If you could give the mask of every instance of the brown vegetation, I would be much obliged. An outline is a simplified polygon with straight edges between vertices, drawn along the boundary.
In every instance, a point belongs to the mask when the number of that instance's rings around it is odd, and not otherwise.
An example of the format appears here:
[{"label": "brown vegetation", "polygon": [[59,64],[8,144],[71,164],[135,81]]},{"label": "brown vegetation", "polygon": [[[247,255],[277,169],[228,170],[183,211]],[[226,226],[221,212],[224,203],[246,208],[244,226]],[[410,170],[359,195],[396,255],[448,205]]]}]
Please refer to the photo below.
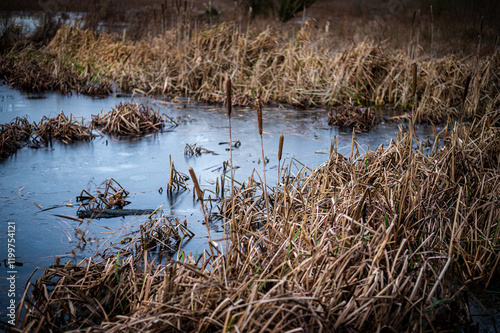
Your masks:
[{"label": "brown vegetation", "polygon": [[[318,2],[306,11],[313,18],[299,23],[280,24],[270,21],[249,21],[248,15],[230,3],[221,2],[223,17],[213,20],[212,15],[200,16],[195,14],[197,3],[183,4],[177,2],[152,5],[137,18],[146,31],[137,39],[130,39],[135,34],[133,19],[122,34],[114,35],[68,27],[61,28],[47,46],[35,50],[27,46],[17,52],[3,55],[0,59],[0,72],[13,84],[29,90],[56,90],[67,92],[71,90],[100,95],[109,93],[111,83],[116,83],[121,90],[173,96],[190,96],[206,102],[223,102],[225,98],[223,73],[229,73],[233,84],[234,104],[253,105],[258,90],[264,103],[275,102],[301,106],[331,106],[352,103],[390,105],[400,109],[414,109],[416,122],[444,122],[448,116],[469,117],[484,114],[499,107],[500,91],[498,41],[495,34],[498,22],[492,13],[498,10],[485,3],[474,5],[461,0],[452,6],[443,1],[421,1],[405,6],[362,1],[357,5],[345,2]],[[457,36],[462,36],[468,47],[443,46]],[[113,7],[110,1],[107,5],[94,4],[96,13],[111,11]],[[463,29],[456,26],[458,20]]]},{"label": "brown vegetation", "polygon": [[498,270],[500,174],[500,130],[490,124],[498,122],[499,114],[489,114],[487,118],[468,125],[451,125],[438,134],[430,152],[424,153],[421,143],[412,132],[400,131],[389,147],[360,154],[354,140],[350,158],[339,155],[333,143],[329,160],[315,170],[298,168],[293,160],[284,172],[280,186],[270,192],[271,207],[267,210],[262,187],[250,179],[233,197],[223,199],[220,214],[231,220],[228,238],[232,239],[225,253],[205,253],[198,257],[179,252],[178,259],[152,259],[146,246],[136,237],[116,253],[87,259],[75,266],[47,269],[43,277],[32,284],[33,294],[22,303],[27,311],[21,327],[41,330],[84,329],[88,331],[156,331],[161,328],[168,331],[283,331],[299,328],[311,331],[376,331],[386,329],[397,331],[437,331],[453,328],[459,330],[471,324],[464,291],[477,280],[489,282]]},{"label": "brown vegetation", "polygon": [[92,124],[100,129],[105,133],[113,135],[126,136],[135,136],[142,135],[149,132],[155,132],[160,131],[169,121],[174,127],[176,122],[174,122],[164,114],[160,114],[159,110],[155,111],[152,107],[142,103],[121,103],[104,115],[104,111],[103,109],[99,115],[92,115]]},{"label": "brown vegetation", "polygon": [[15,153],[18,149],[28,144],[33,132],[37,125],[29,123],[27,117],[22,118],[17,117],[9,123],[3,124],[0,125],[0,158],[4,158]]},{"label": "brown vegetation", "polygon": [[[204,215],[210,250],[200,255],[186,254],[181,248],[182,238],[193,236],[182,222],[165,217],[159,209],[135,234],[129,234],[110,249],[76,264],[47,268],[42,278],[30,283],[19,309],[19,329],[36,331],[83,330],[89,332],[154,331],[284,331],[298,329],[309,331],[418,331],[465,330],[472,324],[465,292],[479,280],[487,285],[499,271],[500,179],[500,54],[497,48],[481,50],[481,34],[472,56],[436,54],[432,28],[430,52],[422,52],[419,37],[423,29],[416,11],[404,49],[391,47],[374,37],[337,40],[328,23],[311,20],[290,28],[242,28],[241,21],[198,27],[184,20],[158,30],[146,39],[137,40],[68,27],[60,29],[50,44],[34,53],[40,68],[65,68],[82,82],[117,82],[124,91],[190,96],[209,102],[228,102],[229,118],[232,104],[255,105],[261,117],[261,101],[306,106],[338,106],[346,103],[386,105],[413,111],[407,133],[402,127],[388,147],[360,153],[354,135],[349,158],[338,153],[336,142],[332,144],[328,160],[314,171],[293,160],[287,168],[278,167],[278,185],[274,188],[267,187],[264,164],[262,177],[254,172],[246,182],[235,182],[232,171],[230,196],[223,196],[228,162],[214,192],[220,201],[213,209],[213,199],[205,200],[194,170],[188,168]],[[125,103],[108,113],[93,117],[93,123],[112,135],[136,135],[161,129],[165,119],[146,105]],[[424,152],[424,143],[415,136],[413,122],[443,121],[453,116],[471,123],[448,123],[443,131],[434,133],[434,140]],[[186,190],[187,176],[176,171],[171,160],[168,192]],[[228,233],[223,240],[211,240],[209,224],[215,217],[223,220]],[[23,50],[21,56],[7,55],[7,61],[34,59],[32,50]],[[359,109],[345,108],[348,112],[333,117],[345,124]],[[359,114],[365,124],[373,122],[368,112]],[[381,26],[370,20],[363,29]],[[279,158],[280,164],[284,140],[280,139]],[[187,151],[196,154],[196,147],[187,145]],[[262,119],[258,116],[260,136],[263,131]],[[226,242],[222,252],[217,242]]]},{"label": "brown vegetation", "polygon": [[81,202],[77,212],[81,210],[113,209],[117,208],[120,209],[131,202],[125,200],[129,193],[115,180],[112,178],[105,181],[103,185],[97,188],[94,194],[89,193],[87,190],[82,190],[81,194],[76,199]]},{"label": "brown vegetation", "polygon": [[360,107],[346,104],[341,106],[335,107],[331,110],[328,116],[328,124],[343,127],[352,127],[355,131],[359,132],[363,132],[368,131],[371,127],[375,125],[375,119],[373,110],[369,108]]},{"label": "brown vegetation", "polygon": [[[224,24],[192,32],[190,38],[180,39],[175,31],[169,31],[165,35],[149,40],[134,41],[117,40],[110,35],[102,34],[98,36],[91,32],[67,27],[61,29],[43,53],[55,57],[68,68],[84,68],[79,75],[89,81],[91,77],[105,77],[109,80],[119,83],[122,90],[137,89],[145,93],[158,93],[193,96],[200,100],[210,102],[221,102],[225,100],[224,78],[220,73],[230,72],[235,94],[234,103],[238,103],[240,99],[252,103],[257,90],[261,92],[263,103],[275,102],[306,106],[330,106],[352,101],[364,104],[392,105],[399,109],[414,108],[417,122],[445,121],[448,116],[466,116],[481,115],[500,106],[499,52],[495,51],[486,57],[472,57],[461,59],[454,56],[439,58],[421,56],[417,57],[412,53],[387,49],[382,45],[367,41],[334,50],[335,40],[308,23],[293,36],[270,28],[259,33],[251,30],[247,34],[239,35],[234,25]],[[416,64],[416,72],[412,71],[412,64]]]},{"label": "brown vegetation", "polygon": [[41,143],[48,144],[54,139],[58,139],[65,143],[76,141],[88,141],[94,139],[97,135],[93,133],[91,126],[78,121],[71,113],[69,118],[62,112],[54,118],[42,117],[39,123],[30,123],[26,117],[23,118],[17,117],[9,123],[1,125],[0,138],[0,158],[6,157],[14,153],[20,148],[28,145],[37,149]]},{"label": "brown vegetation", "polygon": [[49,142],[53,139],[58,139],[65,143],[68,143],[72,141],[89,141],[98,136],[93,133],[91,125],[83,124],[83,119],[80,123],[72,113],[69,118],[62,112],[54,118],[50,118],[45,116],[41,118],[40,123],[39,123],[35,132],[36,136],[43,142]]}]

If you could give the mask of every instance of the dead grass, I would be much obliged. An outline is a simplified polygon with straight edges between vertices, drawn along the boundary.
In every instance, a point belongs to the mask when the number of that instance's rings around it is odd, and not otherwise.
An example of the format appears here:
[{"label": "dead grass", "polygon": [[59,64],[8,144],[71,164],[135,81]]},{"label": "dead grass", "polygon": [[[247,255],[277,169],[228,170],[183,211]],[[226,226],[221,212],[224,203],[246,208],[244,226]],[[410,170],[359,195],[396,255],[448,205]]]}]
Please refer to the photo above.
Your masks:
[{"label": "dead grass", "polygon": [[[118,40],[104,33],[97,36],[91,32],[67,27],[61,29],[45,51],[55,57],[63,57],[88,69],[88,76],[104,76],[120,85],[121,90],[133,90],[153,94],[193,96],[202,101],[219,103],[225,101],[225,78],[219,73],[230,73],[235,96],[233,104],[252,104],[258,90],[262,92],[261,100],[266,103],[275,102],[306,106],[334,106],[348,101],[364,104],[390,105],[402,109],[415,108],[415,119],[419,122],[444,122],[448,116],[479,116],[499,106],[499,55],[497,51],[483,57],[468,57],[460,59],[453,55],[440,58],[425,56],[417,56],[416,52],[388,49],[382,44],[367,40],[345,46],[337,45],[334,37],[326,33],[309,22],[295,33],[268,28],[260,32],[252,30],[240,34],[234,25],[226,23],[211,27],[194,30],[185,38],[180,39],[175,29],[157,37],[138,41]],[[412,71],[412,63],[417,65],[416,77]],[[410,44],[415,51],[417,46]],[[414,77],[416,85],[412,85]]]},{"label": "dead grass", "polygon": [[293,160],[282,172],[281,184],[269,192],[270,210],[266,210],[263,187],[252,177],[221,204],[219,215],[227,216],[231,241],[224,253],[195,256],[179,252],[177,259],[153,259],[137,237],[124,245],[118,254],[109,250],[105,256],[86,259],[76,266],[46,270],[43,277],[31,284],[32,295],[21,306],[26,312],[20,328],[36,330],[85,329],[90,332],[140,331],[151,332],[161,329],[169,331],[283,331],[297,329],[309,331],[439,331],[449,329],[465,329],[471,324],[463,289],[477,281],[488,282],[498,269],[498,226],[500,222],[500,161],[499,128],[490,125],[497,123],[499,116],[497,112],[471,124],[451,124],[436,135],[434,146],[425,153],[415,133],[401,130],[388,147],[360,153],[354,140],[349,158],[339,155],[334,142],[328,160],[314,171]]},{"label": "dead grass", "polygon": [[35,134],[42,142],[49,142],[53,139],[58,139],[67,144],[68,143],[74,141],[89,141],[95,138],[97,135],[93,133],[92,128],[89,124],[84,124],[83,119],[79,122],[72,113],[69,118],[61,111],[55,118],[45,117],[47,116],[42,117],[36,129]]},{"label": "dead grass", "polygon": [[121,136],[138,136],[150,132],[156,132],[162,130],[167,123],[169,123],[173,126],[176,126],[175,122],[169,118],[164,114],[160,114],[159,110],[155,111],[151,106],[143,103],[121,103],[106,114],[103,109],[100,114],[92,116],[92,124],[107,134]]},{"label": "dead grass", "polygon": [[93,195],[86,190],[82,190],[81,194],[76,199],[81,202],[77,212],[83,209],[88,209],[92,210],[99,209],[105,209],[122,208],[131,202],[125,200],[129,193],[118,182],[112,178],[105,181],[102,186],[99,186]]},{"label": "dead grass", "polygon": [[[357,6],[345,4],[319,3],[307,10],[316,18],[297,24],[280,25],[267,21],[247,21],[241,18],[249,15],[229,6],[225,10],[226,21],[221,23],[210,18],[209,26],[193,13],[193,7],[176,4],[162,10],[151,6],[147,37],[131,40],[128,30],[118,36],[65,26],[61,28],[48,45],[36,50],[26,47],[18,52],[2,55],[0,71],[12,84],[34,91],[49,90],[72,91],[101,95],[109,93],[111,83],[117,84],[121,91],[191,97],[207,102],[220,103],[225,101],[225,79],[221,73],[228,73],[232,82],[233,104],[253,106],[258,90],[264,103],[276,102],[299,106],[315,106],[330,107],[347,103],[389,105],[401,110],[413,109],[415,122],[444,122],[449,117],[479,117],[500,106],[499,53],[491,39],[493,27],[488,14],[484,30],[481,21],[467,54],[438,52],[445,40],[443,36],[446,6],[439,8],[435,4],[432,16],[427,3],[423,12],[405,13],[399,5],[376,12],[380,4]],[[346,13],[346,17],[320,15],[322,6],[335,13]],[[468,22],[468,30],[476,22]],[[459,9],[467,8],[465,1]]]},{"label": "dead grass", "polygon": [[369,108],[365,108],[347,104],[341,106],[335,107],[331,110],[328,116],[328,124],[343,127],[349,127],[353,128],[356,132],[366,132],[375,125],[376,121],[374,116],[374,112]]},{"label": "dead grass", "polygon": [[97,135],[93,133],[92,127],[88,124],[84,124],[83,119],[79,121],[71,114],[69,118],[62,112],[54,118],[43,116],[39,123],[30,123],[27,118],[17,117],[9,123],[1,124],[0,139],[0,159],[15,153],[18,149],[27,146],[34,148],[39,148],[41,144],[47,144],[56,138],[66,144],[76,141],[89,141],[95,138]]},{"label": "dead grass", "polygon": [[1,124],[0,129],[0,158],[4,158],[15,153],[18,149],[28,144],[35,128],[36,128],[36,124],[31,124],[26,117],[22,118],[21,117],[17,117],[9,123]]},{"label": "dead grass", "polygon": [[37,59],[34,59],[23,53],[20,57],[14,57],[4,56],[0,57],[0,75],[6,78],[9,85],[15,86],[29,92],[58,91],[62,93],[67,93],[71,90],[71,86],[74,82],[73,76],[63,69],[56,74],[48,68],[49,66],[42,63]]}]

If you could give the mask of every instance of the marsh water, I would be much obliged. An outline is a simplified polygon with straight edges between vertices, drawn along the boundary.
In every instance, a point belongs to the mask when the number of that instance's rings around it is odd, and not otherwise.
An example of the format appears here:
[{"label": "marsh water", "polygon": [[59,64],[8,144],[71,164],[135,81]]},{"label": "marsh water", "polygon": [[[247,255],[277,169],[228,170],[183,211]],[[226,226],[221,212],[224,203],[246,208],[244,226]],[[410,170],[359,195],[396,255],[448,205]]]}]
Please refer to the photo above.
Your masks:
[{"label": "marsh water", "polygon": [[[229,160],[228,141],[228,122],[225,108],[182,100],[175,103],[153,98],[114,95],[101,100],[79,95],[62,95],[57,93],[27,94],[1,83],[0,88],[0,124],[7,123],[17,117],[28,116],[30,121],[39,122],[42,116],[55,117],[60,111],[91,121],[91,115],[109,111],[119,103],[129,101],[147,103],[174,119],[178,126],[160,133],[132,139],[122,139],[104,135],[92,141],[65,144],[59,141],[40,149],[22,148],[13,155],[0,161],[0,304],[1,320],[5,322],[5,311],[8,300],[8,270],[4,261],[7,257],[8,224],[15,225],[16,287],[16,303],[20,300],[29,276],[36,268],[54,265],[57,257],[63,262],[75,263],[108,245],[106,240],[120,232],[137,230],[147,217],[135,216],[107,219],[90,219],[87,224],[55,215],[76,216],[78,205],[76,198],[84,189],[91,191],[112,177],[131,194],[127,199],[132,203],[125,208],[140,209],[154,209],[161,206],[165,213],[186,222],[188,227],[195,235],[190,241],[183,242],[182,249],[187,253],[201,253],[207,246],[207,232],[199,203],[193,202],[193,191],[186,191],[171,199],[165,190],[170,170],[169,158],[173,161],[178,171],[187,174],[189,166],[195,170],[203,188],[214,190],[216,178],[220,176],[222,163]],[[328,112],[323,109],[309,109],[301,110],[279,107],[265,107],[263,113],[265,154],[269,161],[266,166],[267,184],[276,183],[278,162],[277,158],[279,137],[285,135],[283,156],[286,166],[293,158],[314,169],[327,160],[332,139],[337,135],[340,153],[350,153],[352,133],[327,125]],[[242,143],[233,153],[236,180],[245,181],[254,170],[262,174],[262,157],[255,110],[248,108],[235,108],[232,118],[232,138]],[[360,151],[364,151],[368,145],[373,149],[382,144],[387,145],[394,136],[399,125],[395,123],[382,123],[367,133],[356,134]],[[184,156],[185,144],[195,144],[215,152],[195,157]],[[224,238],[223,227],[218,223],[210,223],[212,239]],[[422,126],[416,128],[416,134],[424,139],[433,133],[430,128]],[[82,247],[77,229],[86,233],[87,245]],[[41,268],[33,275],[32,280],[42,276]]]}]

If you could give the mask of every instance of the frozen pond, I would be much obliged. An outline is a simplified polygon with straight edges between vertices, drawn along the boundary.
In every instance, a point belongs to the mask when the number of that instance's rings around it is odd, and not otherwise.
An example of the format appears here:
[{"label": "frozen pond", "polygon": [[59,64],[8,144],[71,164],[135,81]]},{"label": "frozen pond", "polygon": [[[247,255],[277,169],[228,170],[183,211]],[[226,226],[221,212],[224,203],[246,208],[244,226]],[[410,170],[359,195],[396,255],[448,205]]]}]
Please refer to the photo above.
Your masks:
[{"label": "frozen pond", "polygon": [[[127,199],[132,203],[125,208],[154,209],[162,205],[164,212],[187,221],[188,228],[195,233],[194,238],[182,246],[185,252],[201,253],[207,246],[207,230],[202,223],[203,217],[199,204],[194,202],[191,190],[183,193],[171,202],[164,189],[168,181],[170,155],[178,171],[187,174],[191,166],[201,180],[200,187],[215,190],[214,182],[221,174],[220,168],[229,158],[227,146],[219,143],[229,141],[226,108],[192,103],[169,103],[158,100],[135,97],[134,102],[146,102],[175,120],[180,125],[173,130],[134,139],[120,139],[104,136],[89,142],[66,144],[56,141],[50,147],[39,149],[22,148],[15,154],[0,161],[0,299],[0,311],[4,321],[8,287],[6,260],[8,223],[15,225],[16,252],[17,270],[16,290],[18,303],[22,295],[28,277],[36,267],[46,267],[54,264],[56,256],[63,262],[74,262],[94,253],[99,242],[89,243],[83,251],[74,251],[79,239],[75,234],[75,228],[88,232],[87,239],[103,239],[125,226],[129,229],[137,229],[146,217],[128,217],[93,220],[89,225],[56,216],[56,214],[76,216],[78,205],[76,198],[83,189],[93,189],[111,177],[131,193]],[[327,160],[331,140],[338,135],[341,152],[350,152],[351,135],[327,124],[327,110],[264,108],[264,138],[265,154],[269,160],[266,171],[268,185],[276,182],[278,144],[281,133],[285,136],[283,158],[289,162],[293,157],[313,169]],[[98,114],[103,108],[106,113],[121,102],[128,102],[132,98],[112,96],[105,99],[95,99],[77,95],[65,96],[55,93],[33,95],[24,93],[0,84],[0,123],[6,123],[18,116],[28,116],[31,121],[39,122],[42,116],[55,117],[60,111],[90,120],[92,114]],[[235,107],[232,119],[232,139],[241,141],[241,146],[233,151],[234,165],[239,167],[235,172],[235,180],[246,181],[253,169],[262,174],[260,141],[255,110]],[[397,130],[398,124],[380,124],[368,133],[358,134],[357,139],[362,152],[369,144],[372,150],[381,144],[387,145]],[[184,154],[185,145],[194,143],[217,153],[188,158]],[[224,237],[221,225],[214,223],[210,225],[212,239]],[[425,138],[433,132],[426,127],[417,127],[417,135]],[[39,270],[34,277],[42,275]]]}]

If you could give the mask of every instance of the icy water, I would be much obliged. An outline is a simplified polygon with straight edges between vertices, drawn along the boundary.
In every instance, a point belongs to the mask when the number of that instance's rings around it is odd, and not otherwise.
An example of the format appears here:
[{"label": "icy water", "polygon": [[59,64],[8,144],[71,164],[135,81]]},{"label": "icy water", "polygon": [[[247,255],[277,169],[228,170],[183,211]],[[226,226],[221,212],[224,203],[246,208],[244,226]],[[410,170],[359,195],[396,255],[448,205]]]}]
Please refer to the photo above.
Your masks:
[{"label": "icy water", "polygon": [[[136,230],[146,217],[129,217],[93,220],[87,224],[56,216],[61,215],[76,216],[78,205],[76,198],[84,188],[93,190],[109,178],[115,178],[130,194],[128,199],[132,203],[125,208],[154,209],[161,205],[165,213],[187,221],[188,228],[195,233],[194,238],[184,244],[182,249],[188,253],[201,253],[207,246],[207,233],[200,206],[193,201],[192,191],[185,192],[171,201],[161,188],[167,188],[170,155],[178,171],[187,174],[191,166],[200,178],[202,188],[214,190],[216,178],[222,174],[220,168],[229,158],[228,146],[220,143],[228,141],[228,124],[225,108],[191,103],[169,103],[158,100],[135,97],[134,102],[146,102],[175,120],[179,126],[169,131],[134,139],[120,139],[104,136],[89,142],[64,144],[57,141],[47,148],[38,149],[22,148],[15,154],[0,161],[0,304],[1,320],[6,321],[6,307],[8,303],[10,269],[6,267],[4,260],[8,257],[8,225],[15,225],[15,258],[19,264],[15,270],[16,281],[15,285],[16,303],[20,300],[29,275],[38,267],[47,267],[55,263],[55,258],[59,257],[62,263],[80,261],[85,255],[91,255],[109,237],[119,230]],[[264,108],[264,138],[265,154],[269,160],[266,169],[268,184],[276,183],[278,142],[281,134],[285,136],[283,157],[288,162],[294,158],[313,169],[327,160],[331,140],[338,135],[340,151],[347,154],[350,150],[351,134],[327,125],[327,112],[323,110],[299,110],[279,108]],[[24,93],[0,84],[0,123],[6,123],[18,116],[28,116],[31,121],[39,122],[42,116],[55,117],[60,111],[90,120],[92,114],[97,114],[103,109],[106,113],[121,102],[128,102],[132,98],[112,96],[102,100],[77,95],[65,96],[55,93],[33,95]],[[233,139],[241,141],[241,146],[233,151],[236,180],[245,181],[253,170],[262,173],[260,140],[255,111],[247,108],[235,108],[232,119]],[[369,145],[373,149],[382,144],[387,145],[395,135],[398,124],[379,124],[368,133],[358,134],[357,139],[362,152]],[[184,154],[185,145],[194,143],[216,153],[187,158]],[[100,240],[88,245],[84,250],[74,250],[79,243],[75,228],[88,232],[86,239]],[[215,239],[224,237],[221,225],[210,224],[211,236]],[[432,131],[426,127],[417,127],[417,135],[425,139]],[[39,269],[32,279],[42,276]]]}]

